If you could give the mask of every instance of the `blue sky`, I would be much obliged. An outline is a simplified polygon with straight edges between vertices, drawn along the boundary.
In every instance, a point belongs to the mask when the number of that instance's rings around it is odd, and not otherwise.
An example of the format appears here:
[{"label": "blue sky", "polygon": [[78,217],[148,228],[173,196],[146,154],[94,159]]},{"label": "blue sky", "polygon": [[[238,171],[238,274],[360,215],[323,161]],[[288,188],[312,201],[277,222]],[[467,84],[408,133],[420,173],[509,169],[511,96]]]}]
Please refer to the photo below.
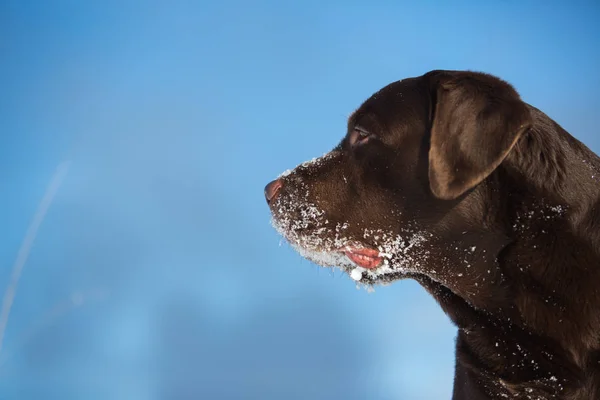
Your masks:
[{"label": "blue sky", "polygon": [[316,399],[425,400],[451,397],[454,329],[430,297],[412,281],[400,282],[371,293],[357,290],[349,278],[314,266],[283,245],[272,228],[263,195],[263,185],[284,170],[330,150],[345,132],[345,118],[368,96],[387,83],[436,69],[470,69],[494,73],[514,84],[525,100],[541,109],[596,152],[600,152],[597,116],[600,105],[600,8],[597,2],[503,1],[404,2],[156,1],[4,1],[0,3],[0,244],[0,284],[5,288],[25,234],[58,164],[70,160],[69,169],[45,217],[23,271],[0,355],[0,396],[4,399]]}]

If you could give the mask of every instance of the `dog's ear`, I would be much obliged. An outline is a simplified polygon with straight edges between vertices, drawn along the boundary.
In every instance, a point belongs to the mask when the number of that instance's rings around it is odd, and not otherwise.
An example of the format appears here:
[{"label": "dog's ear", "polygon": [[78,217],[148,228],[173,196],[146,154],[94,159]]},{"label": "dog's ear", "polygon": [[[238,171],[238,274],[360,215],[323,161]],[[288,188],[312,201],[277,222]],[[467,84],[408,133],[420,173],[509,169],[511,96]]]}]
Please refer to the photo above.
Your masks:
[{"label": "dog's ear", "polygon": [[528,108],[510,84],[490,75],[472,72],[434,71],[426,75],[429,80],[432,99],[432,113],[429,158],[429,180],[431,190],[436,197],[447,200],[455,199],[480,183],[498,167],[508,154],[522,134],[531,126],[531,116]]}]

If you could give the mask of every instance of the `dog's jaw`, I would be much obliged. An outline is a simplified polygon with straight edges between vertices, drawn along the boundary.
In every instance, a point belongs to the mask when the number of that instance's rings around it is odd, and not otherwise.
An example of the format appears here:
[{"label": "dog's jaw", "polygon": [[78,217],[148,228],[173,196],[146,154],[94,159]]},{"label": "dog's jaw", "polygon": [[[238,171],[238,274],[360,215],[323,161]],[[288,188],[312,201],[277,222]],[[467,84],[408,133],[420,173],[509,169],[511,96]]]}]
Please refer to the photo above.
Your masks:
[{"label": "dog's jaw", "polygon": [[[428,260],[430,254],[423,246],[433,235],[413,229],[403,229],[401,234],[382,230],[362,229],[362,237],[355,237],[348,233],[350,226],[348,222],[332,224],[324,211],[305,201],[299,195],[292,201],[287,197],[276,201],[272,208],[273,214],[271,221],[274,228],[301,256],[318,265],[325,267],[338,267],[358,283],[369,285],[391,282],[422,271]],[[382,261],[371,268],[366,268],[347,254],[349,248],[359,248],[370,249]]]},{"label": "dog's jaw", "polygon": [[[285,193],[275,198],[270,207],[272,216],[271,223],[278,233],[303,257],[320,266],[338,268],[349,275],[357,284],[370,285],[386,283],[405,278],[410,275],[422,273],[429,261],[429,253],[424,245],[432,238],[431,234],[415,228],[415,223],[406,220],[399,229],[378,229],[360,228],[347,221],[337,221],[311,199],[312,190],[300,176],[300,171],[317,171],[331,163],[335,163],[339,153],[335,150],[305,162],[279,175],[278,179],[284,180]],[[371,264],[364,264],[347,252],[351,249],[367,249],[369,255],[380,260]]]}]

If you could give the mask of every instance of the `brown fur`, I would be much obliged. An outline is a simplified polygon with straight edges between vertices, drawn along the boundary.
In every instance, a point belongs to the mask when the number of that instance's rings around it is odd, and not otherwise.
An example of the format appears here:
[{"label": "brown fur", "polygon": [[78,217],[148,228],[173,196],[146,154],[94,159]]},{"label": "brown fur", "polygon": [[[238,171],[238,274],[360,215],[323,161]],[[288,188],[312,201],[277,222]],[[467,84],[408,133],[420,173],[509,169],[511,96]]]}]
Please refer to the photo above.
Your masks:
[{"label": "brown fur", "polygon": [[[339,243],[357,243],[374,249],[382,245],[381,239],[367,232],[379,231],[402,237],[425,231],[427,239],[415,246],[397,245],[389,256],[390,272],[364,276],[361,283],[374,284],[406,278],[416,279],[438,302],[458,328],[454,399],[600,399],[600,159],[542,112],[522,101],[510,84],[488,74],[457,71],[433,71],[422,76],[392,83],[373,95],[350,117],[347,135],[331,153],[318,162],[302,165],[279,180],[278,190],[268,194],[275,225],[288,240],[309,258],[325,265],[333,265],[318,254],[337,254],[343,269],[352,270],[340,255]],[[319,212],[307,213],[311,206]]]}]

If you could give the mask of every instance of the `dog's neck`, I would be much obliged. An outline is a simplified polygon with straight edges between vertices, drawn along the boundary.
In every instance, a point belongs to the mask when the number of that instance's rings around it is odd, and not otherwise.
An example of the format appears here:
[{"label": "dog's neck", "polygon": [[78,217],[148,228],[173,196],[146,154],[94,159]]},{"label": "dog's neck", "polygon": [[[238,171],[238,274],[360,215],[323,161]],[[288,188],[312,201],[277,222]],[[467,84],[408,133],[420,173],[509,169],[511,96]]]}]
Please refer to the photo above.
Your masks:
[{"label": "dog's neck", "polygon": [[600,180],[600,158],[568,133],[560,126],[536,108],[530,107],[534,123],[532,127],[517,143],[503,164],[500,172],[506,172],[507,178],[512,180],[511,186],[520,188],[522,192],[514,196],[513,202],[519,201],[530,207],[553,206],[563,207],[568,216],[567,221],[573,234],[577,235],[579,241],[587,242],[595,249],[600,249]]},{"label": "dog's neck", "polygon": [[[508,392],[537,387],[541,393],[571,391],[573,398],[585,398],[595,390],[589,387],[600,374],[600,158],[533,106],[534,126],[521,139],[503,164],[466,204],[465,210],[481,206],[485,220],[469,222],[474,227],[484,227],[467,233],[461,240],[479,251],[470,261],[474,267],[473,277],[465,276],[455,284],[451,277],[442,282],[429,276],[420,276],[416,278],[436,299],[459,328],[459,358],[463,364],[477,366],[477,370],[487,371],[504,384]],[[469,277],[474,281],[471,285],[464,283]],[[485,301],[478,302],[479,296],[485,296]]]},{"label": "dog's neck", "polygon": [[507,227],[513,243],[503,255],[502,262],[525,268],[530,267],[525,273],[526,278],[518,280],[529,293],[533,288],[539,293],[537,306],[520,304],[525,321],[534,329],[555,334],[554,338],[564,346],[568,346],[577,364],[585,363],[588,352],[600,350],[600,256],[600,159],[584,145],[570,135],[542,112],[532,107],[534,125],[517,144],[503,165],[504,179],[510,181],[509,187],[516,189],[515,193],[504,193],[504,199],[512,227]]}]

